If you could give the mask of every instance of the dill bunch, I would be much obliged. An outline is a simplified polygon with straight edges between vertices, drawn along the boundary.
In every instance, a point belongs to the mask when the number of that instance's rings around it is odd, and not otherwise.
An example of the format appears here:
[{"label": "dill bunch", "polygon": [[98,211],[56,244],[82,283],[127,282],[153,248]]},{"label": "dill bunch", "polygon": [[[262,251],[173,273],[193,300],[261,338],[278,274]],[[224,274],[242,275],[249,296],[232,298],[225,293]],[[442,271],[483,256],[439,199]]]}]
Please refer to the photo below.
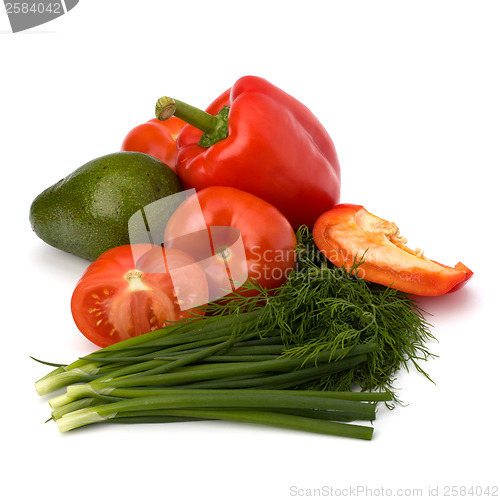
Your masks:
[{"label": "dill bunch", "polygon": [[290,357],[314,357],[323,352],[349,348],[366,344],[377,344],[377,349],[367,355],[366,361],[354,367],[322,377],[299,387],[305,389],[348,391],[358,388],[365,392],[378,390],[390,392],[396,402],[394,383],[397,371],[404,367],[407,371],[412,366],[430,380],[429,376],[419,363],[434,357],[425,344],[430,340],[435,340],[423,311],[408,294],[394,289],[371,283],[358,277],[357,270],[363,259],[358,260],[350,269],[336,267],[327,260],[317,248],[307,227],[302,227],[297,232],[297,267],[279,289],[269,291],[251,282],[245,285],[245,291],[253,290],[253,297],[238,295],[223,303],[216,303],[209,306],[212,314],[235,314],[260,309],[261,313],[257,326],[262,337],[279,332],[285,347],[282,355]]}]

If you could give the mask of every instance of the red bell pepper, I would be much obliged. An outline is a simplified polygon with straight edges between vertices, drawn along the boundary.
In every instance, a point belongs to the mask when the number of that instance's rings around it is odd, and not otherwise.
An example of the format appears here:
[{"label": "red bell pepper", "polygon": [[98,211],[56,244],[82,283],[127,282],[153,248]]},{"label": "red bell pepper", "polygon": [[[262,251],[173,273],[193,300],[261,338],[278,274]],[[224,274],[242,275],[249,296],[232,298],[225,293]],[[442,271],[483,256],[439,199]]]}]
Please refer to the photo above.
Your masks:
[{"label": "red bell pepper", "polygon": [[279,209],[288,219],[295,229],[304,224],[311,228],[319,216],[338,202],[340,194],[340,169],[336,151],[332,140],[323,126],[307,107],[291,96],[262,78],[247,76],[240,79],[209,106],[206,112],[167,97],[159,98],[155,116],[164,121],[174,114],[189,124],[179,133],[176,170],[185,187],[199,190],[211,186],[230,186],[249,192],[267,201]]},{"label": "red bell pepper", "polygon": [[359,205],[341,204],[319,217],[313,229],[313,238],[320,251],[334,264],[340,267],[345,266],[349,271],[355,263],[363,262],[357,267],[357,275],[361,278],[406,292],[414,295],[433,296],[444,294],[456,290],[465,284],[472,277],[473,272],[460,262],[453,268],[424,257],[420,250],[412,250],[406,246],[406,239],[402,237],[396,224],[380,218],[372,214]]},{"label": "red bell pepper", "polygon": [[174,117],[166,122],[154,118],[132,129],[126,136],[121,147],[121,151],[133,151],[148,154],[167,164],[174,172],[177,154],[177,138],[181,130],[187,124],[179,118]]}]

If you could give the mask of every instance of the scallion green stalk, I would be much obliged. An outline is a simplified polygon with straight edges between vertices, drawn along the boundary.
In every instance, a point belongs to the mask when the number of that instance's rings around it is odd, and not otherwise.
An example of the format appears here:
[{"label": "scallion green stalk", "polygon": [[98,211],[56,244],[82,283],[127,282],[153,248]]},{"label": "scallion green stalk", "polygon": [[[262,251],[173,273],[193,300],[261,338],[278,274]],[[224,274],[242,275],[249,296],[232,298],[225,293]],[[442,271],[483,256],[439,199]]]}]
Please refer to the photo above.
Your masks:
[{"label": "scallion green stalk", "polygon": [[[304,409],[333,410],[350,418],[369,420],[375,420],[374,404],[338,398],[334,394],[322,393],[318,396],[315,391],[287,391],[243,390],[238,391],[190,390],[173,389],[160,391],[134,390],[118,389],[110,392],[128,398],[113,403],[81,409],[67,413],[57,420],[60,430],[64,432],[86,425],[112,419],[126,412],[144,412],[160,410],[177,410],[176,416],[195,416],[216,419],[214,410],[228,420],[247,421],[251,417],[255,423],[267,423],[271,422],[280,427],[311,429],[309,431],[340,435],[345,435],[339,432],[357,433],[361,431],[356,427],[362,427],[371,435],[364,426],[347,426],[352,428],[346,429],[345,424],[339,427],[327,422],[300,416],[271,412],[267,408],[282,409]],[[195,415],[192,410],[199,411]],[[281,414],[283,419],[278,419]]]}]

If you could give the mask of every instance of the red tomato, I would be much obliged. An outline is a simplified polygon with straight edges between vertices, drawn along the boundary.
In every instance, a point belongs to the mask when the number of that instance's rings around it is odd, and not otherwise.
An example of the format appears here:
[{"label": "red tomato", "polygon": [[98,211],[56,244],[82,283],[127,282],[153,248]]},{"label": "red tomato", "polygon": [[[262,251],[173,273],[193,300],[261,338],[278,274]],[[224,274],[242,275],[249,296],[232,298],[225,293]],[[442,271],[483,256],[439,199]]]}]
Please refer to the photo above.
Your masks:
[{"label": "red tomato", "polygon": [[168,121],[161,121],[154,118],[145,123],[138,125],[128,133],[123,142],[121,148],[122,151],[133,151],[147,154],[156,158],[168,165],[171,169],[175,171],[175,167],[177,154],[177,136],[186,123],[177,117],[171,117]]},{"label": "red tomato", "polygon": [[202,270],[188,255],[176,250],[165,250],[159,246],[145,245],[125,245],[108,250],[104,253],[89,266],[77,285],[72,296],[71,309],[75,323],[84,336],[101,348],[128,338],[161,328],[167,323],[191,317],[194,309],[197,314],[203,313],[202,307],[195,308],[207,302],[208,296],[207,282]]},{"label": "red tomato", "polygon": [[472,277],[473,272],[460,262],[453,268],[424,257],[423,252],[406,247],[406,239],[400,236],[397,225],[372,214],[359,205],[341,204],[319,217],[314,226],[313,238],[320,251],[333,263],[340,267],[344,265],[349,270],[356,259],[359,262],[363,256],[363,262],[358,268],[358,276],[367,280],[400,290],[410,294],[426,296],[436,296],[456,290],[465,284]]},{"label": "red tomato", "polygon": [[264,287],[269,288],[276,288],[285,281],[288,273],[294,268],[296,237],[291,225],[281,212],[269,203],[251,194],[232,187],[208,187],[197,192],[180,205],[167,224],[165,232],[165,243],[167,247],[178,248],[188,253],[203,267],[208,280],[211,299],[225,295],[230,291],[239,288],[246,277]]}]

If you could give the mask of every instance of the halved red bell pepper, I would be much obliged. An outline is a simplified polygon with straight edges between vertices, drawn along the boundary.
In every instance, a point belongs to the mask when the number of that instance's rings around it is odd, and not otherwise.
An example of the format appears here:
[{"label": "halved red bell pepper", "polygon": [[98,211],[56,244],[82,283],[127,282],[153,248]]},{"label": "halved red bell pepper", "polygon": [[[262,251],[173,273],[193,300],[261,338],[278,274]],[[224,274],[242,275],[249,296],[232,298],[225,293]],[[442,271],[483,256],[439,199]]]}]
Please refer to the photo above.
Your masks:
[{"label": "halved red bell pepper", "polygon": [[133,128],[126,136],[121,146],[121,151],[132,151],[144,153],[154,157],[167,164],[174,172],[177,154],[177,138],[181,130],[186,124],[183,120],[173,117],[173,120],[161,121],[156,118],[150,120]]},{"label": "halved red bell pepper", "polygon": [[344,266],[349,271],[355,263],[363,262],[357,267],[357,275],[361,278],[412,294],[427,296],[441,295],[460,288],[472,277],[473,272],[460,262],[453,268],[426,258],[420,250],[412,250],[406,246],[406,239],[402,237],[396,224],[380,218],[372,214],[359,205],[341,204],[319,217],[313,228],[313,238],[320,251],[333,263],[340,267]]},{"label": "halved red bell pepper", "polygon": [[295,229],[304,224],[311,228],[318,217],[337,203],[340,195],[340,169],[336,151],[332,140],[323,126],[308,108],[299,101],[264,79],[252,76],[246,76],[236,81],[232,88],[225,92],[208,107],[206,112],[188,105],[180,101],[165,97],[158,100],[156,117],[164,121],[174,114],[190,124],[183,129],[178,138],[178,151],[176,170],[184,185],[198,190],[212,186],[229,186],[249,192],[269,202],[284,214]]}]

